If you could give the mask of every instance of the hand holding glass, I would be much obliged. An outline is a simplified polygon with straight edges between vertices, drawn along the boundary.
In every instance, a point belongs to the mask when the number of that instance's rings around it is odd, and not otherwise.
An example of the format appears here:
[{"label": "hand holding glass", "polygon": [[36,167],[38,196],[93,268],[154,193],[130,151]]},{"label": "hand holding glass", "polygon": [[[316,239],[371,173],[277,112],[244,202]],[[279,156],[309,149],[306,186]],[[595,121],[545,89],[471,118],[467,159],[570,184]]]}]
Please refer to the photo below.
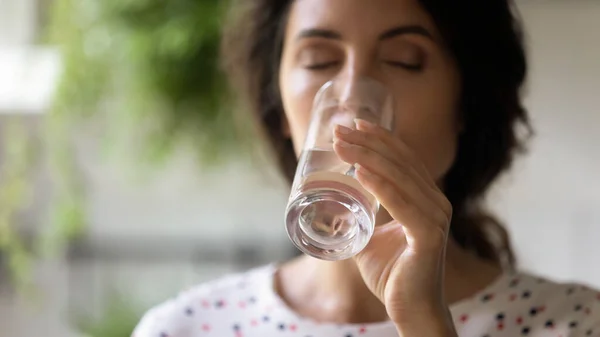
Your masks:
[{"label": "hand holding glass", "polygon": [[333,129],[339,124],[356,130],[355,119],[361,119],[388,129],[393,126],[393,101],[383,84],[368,78],[334,80],[324,84],[315,97],[311,120],[295,177],[286,212],[286,227],[289,237],[298,249],[311,256],[325,260],[342,260],[354,256],[365,247],[373,234],[376,214],[379,208],[379,202],[355,180],[354,166],[342,161],[333,150]]}]

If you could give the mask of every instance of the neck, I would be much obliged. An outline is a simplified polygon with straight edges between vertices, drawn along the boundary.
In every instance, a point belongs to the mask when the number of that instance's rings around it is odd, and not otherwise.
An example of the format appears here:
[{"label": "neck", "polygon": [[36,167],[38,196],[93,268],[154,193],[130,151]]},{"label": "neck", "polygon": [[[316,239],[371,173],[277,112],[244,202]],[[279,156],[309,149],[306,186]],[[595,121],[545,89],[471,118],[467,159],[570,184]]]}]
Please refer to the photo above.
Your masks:
[{"label": "neck", "polygon": [[323,261],[306,256],[303,256],[282,266],[275,279],[276,290],[289,307],[301,316],[313,319],[320,322],[349,323],[368,323],[388,320],[385,308],[382,304],[369,290],[363,282],[355,263],[352,259],[334,262]]},{"label": "neck", "polygon": [[[318,321],[341,323],[369,323],[389,320],[384,305],[370,292],[364,283],[353,259],[335,262],[329,262],[303,256],[283,266],[276,277],[276,290],[289,307],[302,316],[312,318]],[[454,241],[450,240],[447,248],[445,274],[445,287],[446,303],[451,304],[471,296],[486,287],[501,273],[500,269],[492,264],[482,260],[460,248]]]}]

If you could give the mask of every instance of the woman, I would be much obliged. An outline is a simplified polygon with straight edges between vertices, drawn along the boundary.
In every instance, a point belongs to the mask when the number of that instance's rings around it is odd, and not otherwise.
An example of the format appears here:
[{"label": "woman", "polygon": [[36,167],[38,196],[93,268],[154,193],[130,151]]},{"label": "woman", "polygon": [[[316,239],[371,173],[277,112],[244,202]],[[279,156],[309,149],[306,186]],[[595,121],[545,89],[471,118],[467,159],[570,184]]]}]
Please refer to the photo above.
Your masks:
[{"label": "woman", "polygon": [[527,72],[520,32],[508,0],[286,0],[243,0],[235,9],[234,23],[226,32],[224,54],[232,77],[263,126],[279,157],[282,170],[291,180],[310,117],[312,98],[323,84],[336,76],[368,76],[378,79],[390,89],[402,112],[396,111],[395,133],[358,121],[356,130],[336,128],[334,148],[341,160],[357,165],[357,180],[381,202],[376,231],[367,248],[350,261],[326,262],[304,256],[285,264],[269,266],[201,285],[148,312],[136,330],[135,337],[261,336],[379,336],[600,336],[600,294],[583,286],[554,283],[513,270],[515,263],[505,230],[482,209],[482,199],[493,181],[510,166],[514,153],[522,147],[523,140],[517,137],[518,126],[530,126],[519,93]]}]

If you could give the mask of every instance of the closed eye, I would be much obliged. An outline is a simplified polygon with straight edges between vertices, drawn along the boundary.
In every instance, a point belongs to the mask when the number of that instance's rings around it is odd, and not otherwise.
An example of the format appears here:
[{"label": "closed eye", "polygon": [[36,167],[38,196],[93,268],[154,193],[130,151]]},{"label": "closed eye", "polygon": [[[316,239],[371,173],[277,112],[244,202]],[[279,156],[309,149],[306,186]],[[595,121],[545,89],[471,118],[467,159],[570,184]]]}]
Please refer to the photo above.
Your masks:
[{"label": "closed eye", "polygon": [[305,66],[305,69],[312,70],[324,70],[331,67],[338,65],[341,62],[337,61],[333,61],[329,62],[315,64]]},{"label": "closed eye", "polygon": [[423,66],[424,67],[422,63],[414,64],[402,62],[394,61],[385,61],[385,63],[391,66],[403,68],[410,71],[415,71],[415,72],[423,70]]}]

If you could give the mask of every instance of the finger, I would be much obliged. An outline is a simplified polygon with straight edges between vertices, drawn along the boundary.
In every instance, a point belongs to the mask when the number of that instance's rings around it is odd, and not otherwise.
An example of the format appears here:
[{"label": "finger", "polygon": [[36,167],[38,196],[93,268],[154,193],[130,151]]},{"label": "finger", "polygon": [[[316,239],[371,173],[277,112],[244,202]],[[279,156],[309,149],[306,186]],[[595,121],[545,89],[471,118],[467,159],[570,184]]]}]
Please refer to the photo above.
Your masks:
[{"label": "finger", "polygon": [[347,143],[341,140],[337,140],[334,144],[334,148],[340,159],[348,163],[360,165],[366,167],[369,171],[374,173],[378,176],[387,181],[389,186],[392,186],[398,195],[399,202],[389,206],[392,207],[399,205],[409,204],[413,207],[417,207],[425,214],[429,214],[440,208],[430,197],[426,196],[421,188],[415,182],[411,176],[378,153],[363,146]]},{"label": "finger", "polygon": [[448,216],[452,216],[452,206],[444,194],[437,185],[431,176],[428,170],[423,163],[406,144],[392,134],[390,131],[361,119],[357,119],[355,122],[358,130],[362,131],[375,136],[383,142],[399,153],[402,158],[406,159],[419,174],[435,193],[434,197],[437,202],[442,208]]},{"label": "finger", "polygon": [[[426,216],[416,204],[409,201],[404,194],[399,191],[396,186],[377,174],[360,165],[357,165],[356,176],[358,181],[371,193],[375,196],[395,220],[401,224],[404,230],[408,247],[417,253],[428,253],[432,252],[437,253],[441,253],[445,248],[447,240],[448,225],[438,221],[432,222],[430,217]],[[437,213],[436,217],[442,219],[446,216],[440,209],[436,209]]]},{"label": "finger", "polygon": [[355,121],[358,130],[377,136],[381,141],[394,149],[410,162],[429,184],[437,188],[437,186],[426,167],[416,156],[408,146],[395,136],[388,130],[364,120],[360,119],[356,119]]},{"label": "finger", "polygon": [[336,139],[340,139],[352,144],[363,146],[378,153],[391,162],[400,167],[409,175],[428,197],[432,199],[439,207],[445,206],[439,195],[439,189],[433,188],[415,168],[411,163],[404,158],[402,153],[399,153],[396,149],[385,143],[379,138],[370,133],[359,130],[354,130],[338,124],[334,130],[334,135]]}]

